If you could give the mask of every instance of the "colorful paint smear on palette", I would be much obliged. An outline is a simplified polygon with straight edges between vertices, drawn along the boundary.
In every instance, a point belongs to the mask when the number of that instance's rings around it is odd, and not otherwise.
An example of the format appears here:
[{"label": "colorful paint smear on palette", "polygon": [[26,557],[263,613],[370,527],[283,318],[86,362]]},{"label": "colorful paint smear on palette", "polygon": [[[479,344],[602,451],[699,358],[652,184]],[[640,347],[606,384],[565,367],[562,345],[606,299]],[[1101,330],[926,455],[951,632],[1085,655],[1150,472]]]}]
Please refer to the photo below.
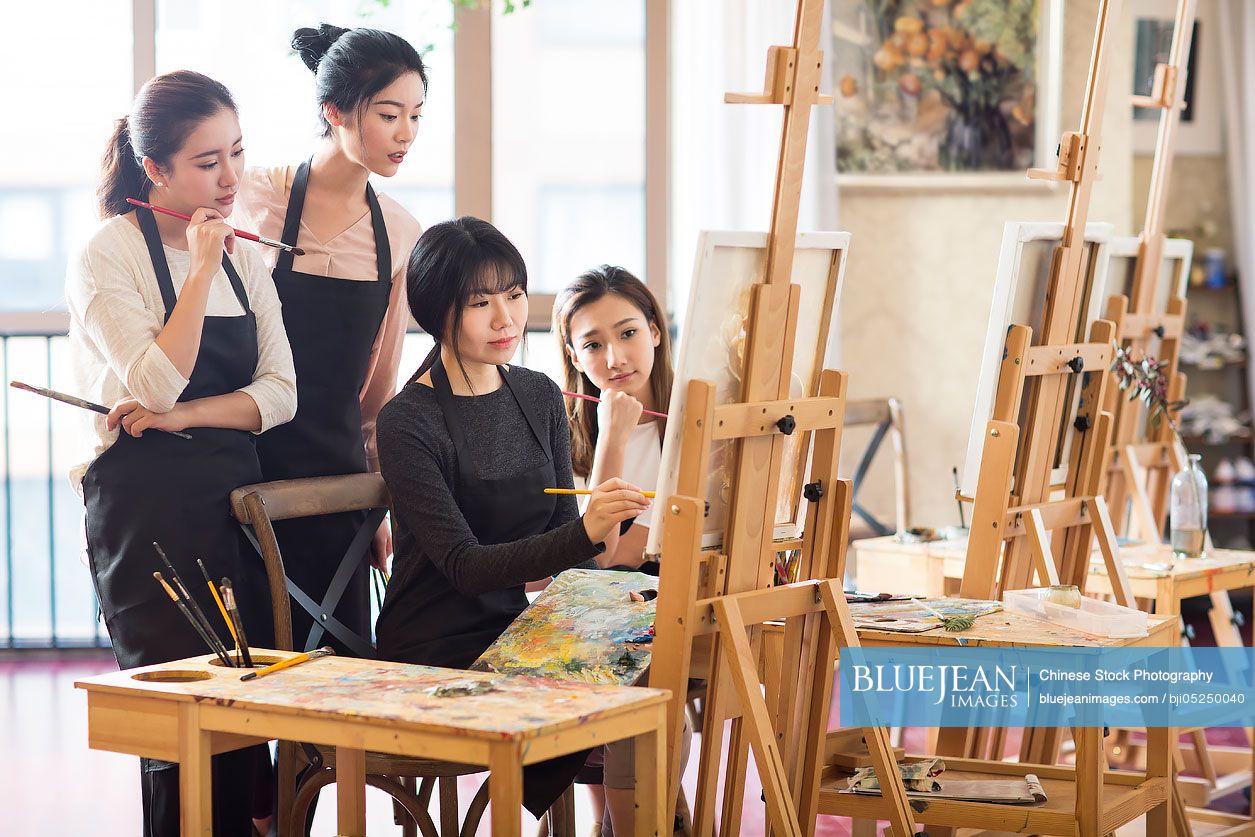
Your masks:
[{"label": "colorful paint smear on palette", "polygon": [[656,589],[659,579],[642,573],[586,570],[571,570],[561,573],[474,663],[471,669],[609,685],[628,685],[634,683],[648,666],[652,649],[655,601],[633,601],[630,593]]},{"label": "colorful paint smear on palette", "polygon": [[856,628],[890,631],[904,633],[918,633],[941,628],[941,622],[936,615],[921,605],[921,601],[945,617],[964,616],[974,618],[1000,611],[1003,607],[998,601],[943,598],[929,598],[921,600],[850,603],[850,613]]}]

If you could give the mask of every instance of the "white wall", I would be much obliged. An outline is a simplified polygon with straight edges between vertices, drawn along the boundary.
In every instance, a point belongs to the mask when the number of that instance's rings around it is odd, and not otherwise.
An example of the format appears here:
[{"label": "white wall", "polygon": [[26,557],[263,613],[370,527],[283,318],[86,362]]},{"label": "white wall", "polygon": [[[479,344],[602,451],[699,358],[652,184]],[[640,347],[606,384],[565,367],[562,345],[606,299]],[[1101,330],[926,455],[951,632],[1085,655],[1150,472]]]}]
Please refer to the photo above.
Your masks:
[{"label": "white wall", "polygon": [[[850,395],[855,398],[897,396],[904,404],[911,480],[912,525],[939,526],[958,522],[950,468],[960,465],[967,437],[1002,228],[1006,220],[1064,220],[1067,189],[1050,192],[1030,189],[1013,192],[841,192],[839,228],[854,234],[839,317],[842,366],[850,372]],[[1132,192],[1131,119],[1127,93],[1132,86],[1128,19],[1118,27],[1102,143],[1101,180],[1095,190],[1090,220],[1112,222],[1118,231],[1132,229]],[[1097,3],[1092,0],[1066,0],[1064,16],[1061,130],[1077,130],[1093,39]],[[868,485],[866,499],[877,509],[891,508],[887,501],[891,477],[882,460]],[[849,433],[844,469],[852,468],[865,435]]]}]

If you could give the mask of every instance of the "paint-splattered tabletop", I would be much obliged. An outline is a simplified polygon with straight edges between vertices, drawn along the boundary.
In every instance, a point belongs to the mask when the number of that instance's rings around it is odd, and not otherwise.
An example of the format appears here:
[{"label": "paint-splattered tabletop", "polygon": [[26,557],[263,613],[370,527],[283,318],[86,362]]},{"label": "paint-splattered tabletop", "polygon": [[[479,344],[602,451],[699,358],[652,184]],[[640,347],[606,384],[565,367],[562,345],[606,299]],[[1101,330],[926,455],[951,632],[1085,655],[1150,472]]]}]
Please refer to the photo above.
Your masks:
[{"label": "paint-splattered tabletop", "polygon": [[[338,657],[325,657],[247,682],[240,682],[240,670],[222,667],[207,656],[107,674],[76,681],[76,687],[92,691],[149,696],[161,695],[168,700],[206,702],[309,716],[362,717],[420,729],[456,729],[463,735],[499,740],[503,737],[527,739],[667,700],[667,690],[598,685]],[[292,653],[257,649],[254,656],[283,659]]]},{"label": "paint-splattered tabletop", "polygon": [[[1201,557],[1174,559],[1171,547],[1165,544],[1154,544],[1120,549],[1121,559],[1129,578],[1162,578],[1171,577],[1179,581],[1235,569],[1246,569],[1255,571],[1255,550],[1209,549]],[[1093,561],[1089,572],[1098,575],[1106,575],[1106,566],[1099,561]]]},{"label": "paint-splattered tabletop", "polygon": [[1164,646],[1176,645],[1176,616],[1148,616],[1149,636],[1135,639],[1112,638],[1090,634],[1065,626],[1016,613],[1000,611],[977,617],[971,630],[955,633],[946,632],[940,625],[926,632],[908,634],[858,626],[858,637],[864,646],[907,645],[947,645],[1025,647],[1118,647],[1131,645]]}]

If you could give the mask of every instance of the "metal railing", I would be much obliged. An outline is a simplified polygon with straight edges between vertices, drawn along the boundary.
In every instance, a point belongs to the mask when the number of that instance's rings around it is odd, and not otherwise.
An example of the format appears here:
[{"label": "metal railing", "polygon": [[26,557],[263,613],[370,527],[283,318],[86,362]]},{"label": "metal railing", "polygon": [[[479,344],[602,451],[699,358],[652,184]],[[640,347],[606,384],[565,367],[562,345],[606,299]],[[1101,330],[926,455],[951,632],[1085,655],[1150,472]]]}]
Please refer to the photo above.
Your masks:
[{"label": "metal railing", "polygon": [[[0,648],[108,647],[109,641],[97,616],[98,607],[84,552],[83,506],[66,477],[71,466],[91,455],[85,434],[71,430],[77,422],[85,426],[85,418],[73,410],[6,387],[0,398],[0,465],[2,472],[3,571],[0,622]],[[66,390],[69,373],[64,315],[31,317],[27,323],[8,315],[0,334],[0,377],[6,382],[13,379]]]},{"label": "metal railing", "polygon": [[[5,382],[0,397],[0,547],[0,649],[109,647],[109,638],[98,616],[98,604],[86,559],[82,503],[66,476],[73,465],[91,458],[90,414],[10,388],[6,383],[14,379],[71,393],[73,389],[65,315],[4,315],[0,315],[0,377]],[[533,327],[519,362],[558,376],[559,352],[548,332]],[[431,346],[430,338],[415,329],[407,337],[399,376],[402,385]]]}]

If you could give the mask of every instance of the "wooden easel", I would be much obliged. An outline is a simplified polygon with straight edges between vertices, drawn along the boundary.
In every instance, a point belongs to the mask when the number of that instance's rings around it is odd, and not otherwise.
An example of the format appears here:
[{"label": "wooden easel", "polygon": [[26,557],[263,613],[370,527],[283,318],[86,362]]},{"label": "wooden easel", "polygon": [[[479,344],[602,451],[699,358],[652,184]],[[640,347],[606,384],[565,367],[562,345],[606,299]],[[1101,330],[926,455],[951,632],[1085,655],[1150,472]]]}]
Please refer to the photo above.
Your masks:
[{"label": "wooden easel", "polygon": [[[814,833],[836,649],[859,644],[839,582],[852,502],[851,484],[836,478],[846,394],[846,375],[825,369],[815,397],[788,398],[800,288],[791,283],[801,183],[811,106],[832,101],[820,93],[822,0],[798,0],[792,46],[769,48],[763,93],[727,95],[728,103],[781,104],[784,114],[764,277],[755,286],[745,327],[746,345],[740,402],[715,406],[713,384],[691,380],[683,413],[683,441],[677,492],[662,505],[663,548],[650,686],[672,690],[668,713],[668,798],[673,806],[679,783],[679,743],[689,673],[705,672],[708,682],[698,790],[694,806],[694,831],[701,836],[715,833],[714,810],[725,720],[733,721],[720,832],[738,834],[747,750],[752,750],[763,785],[770,830],[788,836]],[[785,434],[810,433],[814,445],[805,536],[785,544],[772,542]],[[720,552],[702,552],[701,539],[711,443],[740,439],[734,462],[729,520]],[[902,837],[913,831],[913,819],[884,728],[864,729],[869,759],[885,782],[886,816]],[[770,708],[760,688],[759,626],[770,619],[786,621],[780,706]],[[775,553],[784,549],[801,549],[801,582],[772,588]]]},{"label": "wooden easel", "polygon": [[[1165,280],[1162,268],[1166,239],[1165,220],[1179,121],[1184,106],[1197,0],[1178,0],[1168,63],[1157,65],[1150,95],[1133,97],[1133,106],[1161,111],[1145,219],[1139,238],[1130,296],[1112,295],[1106,313],[1116,326],[1118,341],[1137,358],[1149,354],[1168,363],[1163,372],[1169,379],[1168,398],[1172,402],[1184,399],[1188,379],[1179,369],[1180,340],[1185,328],[1187,303],[1183,294],[1170,294],[1163,311],[1156,311],[1157,292]],[[1147,421],[1144,403],[1121,398],[1112,386],[1107,403],[1115,415],[1104,493],[1111,503],[1116,527],[1134,525],[1142,540],[1160,543],[1167,521],[1172,474],[1183,468],[1188,454],[1165,420],[1156,427]],[[1239,647],[1243,644],[1228,591],[1212,591],[1211,623],[1219,646]],[[1240,773],[1218,776],[1201,730],[1190,731],[1202,774],[1202,781],[1214,787],[1249,784],[1252,774],[1250,759]],[[1126,508],[1133,520],[1126,520]]]},{"label": "wooden easel", "polygon": [[[1056,170],[1030,169],[1029,177],[1069,183],[1069,201],[1062,242],[1053,255],[1042,331],[1035,345],[1030,327],[1015,324],[1008,331],[992,418],[987,425],[961,593],[966,598],[994,598],[1004,590],[1029,586],[1034,571],[1042,583],[1072,583],[1084,588],[1095,527],[1111,579],[1124,579],[1115,537],[1101,489],[1112,415],[1097,408],[1103,404],[1116,327],[1108,320],[1094,322],[1085,341],[1076,340],[1083,326],[1084,263],[1083,236],[1098,167],[1104,107],[1112,54],[1109,48],[1124,0],[1101,0],[1080,130],[1062,135]],[[1075,431],[1065,485],[1052,486],[1051,471],[1062,444],[1065,419]],[[1075,417],[1063,415],[1075,386],[1080,386],[1081,400]],[[1127,580],[1117,586],[1117,600],[1128,605]],[[1020,426],[1021,402],[1026,396],[1028,403],[1024,425]],[[1052,551],[1047,533],[1058,532]]]},{"label": "wooden easel", "polygon": [[[1031,328],[1017,324],[1008,329],[992,419],[988,422],[960,595],[969,598],[995,598],[1006,590],[1030,586],[1034,572],[1040,584],[1074,584],[1084,591],[1095,531],[1116,600],[1127,607],[1133,604],[1103,491],[1113,415],[1104,409],[1116,327],[1110,320],[1097,320],[1090,328],[1087,342],[1075,342],[1084,325],[1084,270],[1083,235],[1098,169],[1104,111],[1112,56],[1110,47],[1124,0],[1101,0],[1079,131],[1063,133],[1055,170],[1031,169],[1028,177],[1069,183],[1069,199],[1062,242],[1053,255],[1042,330],[1035,346]],[[1021,760],[1052,765],[1058,752],[1061,730],[1026,732]],[[949,732],[941,736],[943,752],[978,756],[988,741],[980,731]],[[1051,473],[1067,430],[1065,420],[1074,432],[1065,484],[1052,485]],[[1070,415],[1069,399],[1078,385],[1081,397],[1075,416]],[[1026,396],[1029,403],[1021,426],[1021,399]],[[995,751],[1002,736],[993,735]]]},{"label": "wooden easel", "polygon": [[[1169,401],[1183,399],[1187,380],[1178,367],[1180,340],[1185,328],[1186,301],[1183,295],[1171,295],[1163,312],[1154,310],[1160,284],[1165,243],[1165,217],[1178,127],[1183,107],[1197,0],[1178,0],[1169,63],[1157,65],[1151,95],[1133,97],[1134,106],[1161,110],[1145,220],[1140,236],[1130,297],[1115,295],[1108,300],[1107,315],[1116,327],[1119,342],[1140,357],[1158,340],[1157,359],[1168,363],[1164,371],[1169,380]],[[1108,404],[1115,418],[1105,494],[1113,511],[1113,520],[1118,527],[1124,523],[1129,502],[1142,539],[1156,541],[1162,536],[1168,505],[1168,485],[1174,472],[1183,468],[1186,454],[1166,423],[1142,428],[1146,413],[1141,402],[1129,402],[1110,387]]]}]

